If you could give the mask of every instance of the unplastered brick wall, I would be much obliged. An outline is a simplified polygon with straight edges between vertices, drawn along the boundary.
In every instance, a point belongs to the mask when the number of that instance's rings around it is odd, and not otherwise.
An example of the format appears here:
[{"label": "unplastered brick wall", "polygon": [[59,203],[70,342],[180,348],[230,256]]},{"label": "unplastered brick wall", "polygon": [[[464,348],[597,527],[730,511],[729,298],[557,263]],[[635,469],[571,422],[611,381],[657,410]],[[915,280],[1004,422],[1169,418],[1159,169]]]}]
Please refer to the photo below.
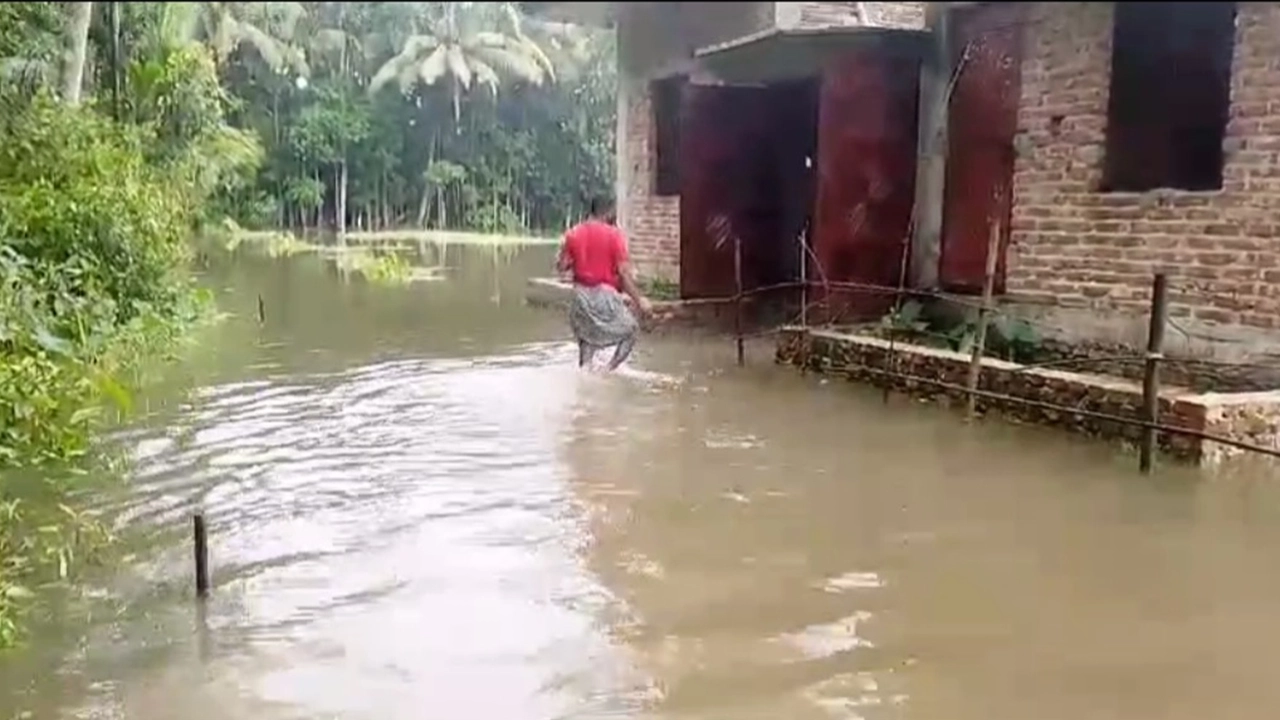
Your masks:
[{"label": "unplastered brick wall", "polygon": [[1053,306],[1140,316],[1146,313],[1153,273],[1169,273],[1173,316],[1188,326],[1280,329],[1280,61],[1280,3],[1238,3],[1222,190],[1209,192],[1155,191],[1144,193],[1098,193],[1103,174],[1114,6],[1110,3],[1027,3],[1023,29],[1022,87],[1014,181],[1013,231],[1008,263],[1008,286],[1013,299]]},{"label": "unplastered brick wall", "polygon": [[679,278],[679,198],[675,196],[659,196],[654,193],[654,132],[653,113],[648,83],[637,83],[626,117],[626,140],[624,161],[630,166],[630,176],[625,191],[624,228],[628,235],[630,252],[638,273],[643,277],[677,282]]}]

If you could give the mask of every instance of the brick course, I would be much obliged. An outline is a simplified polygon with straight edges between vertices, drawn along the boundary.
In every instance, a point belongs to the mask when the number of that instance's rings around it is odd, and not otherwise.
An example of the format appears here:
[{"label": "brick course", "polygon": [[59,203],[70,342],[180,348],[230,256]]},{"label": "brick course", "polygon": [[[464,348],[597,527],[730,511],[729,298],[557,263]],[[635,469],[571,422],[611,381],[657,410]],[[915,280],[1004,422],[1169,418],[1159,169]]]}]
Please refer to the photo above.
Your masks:
[{"label": "brick course", "polygon": [[1113,3],[1027,3],[1024,36],[1018,153],[1015,165],[1012,240],[1008,260],[1008,288],[1015,299],[1048,305],[1145,314],[1152,274],[1160,270],[1170,275],[1174,315],[1195,321],[1275,330],[1280,323],[1280,114],[1280,3],[1239,3],[1238,9],[1223,190],[1210,192],[1156,191],[1145,193],[1097,193],[1102,178],[1110,68]]}]

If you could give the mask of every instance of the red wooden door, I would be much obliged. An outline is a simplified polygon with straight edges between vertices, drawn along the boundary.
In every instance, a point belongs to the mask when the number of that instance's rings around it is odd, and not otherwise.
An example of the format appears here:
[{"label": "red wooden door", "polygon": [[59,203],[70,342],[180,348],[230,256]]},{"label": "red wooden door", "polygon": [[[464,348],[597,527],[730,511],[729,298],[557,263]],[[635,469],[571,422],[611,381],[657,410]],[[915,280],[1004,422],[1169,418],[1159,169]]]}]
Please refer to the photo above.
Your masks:
[{"label": "red wooden door", "polygon": [[[889,55],[869,49],[852,52],[824,72],[819,113],[817,206],[812,237],[818,267],[809,270],[809,279],[896,286],[901,270],[914,198],[919,59]],[[826,306],[828,320],[864,318],[882,314],[891,306],[892,296],[884,293],[833,290]]]},{"label": "red wooden door", "polygon": [[995,223],[1000,223],[1000,251],[995,279],[996,293],[1005,291],[1005,256],[1010,234],[1014,161],[1014,146],[1020,90],[1020,35],[1016,26],[1020,3],[978,5],[958,11],[954,18],[955,62],[959,68],[950,103],[948,123],[948,152],[939,279],[945,289],[961,292],[980,292],[983,285],[990,234]]},{"label": "red wooden door", "polygon": [[767,93],[758,87],[707,86],[689,84],[685,87],[681,110],[680,287],[682,298],[725,297],[736,293],[734,238],[741,237],[744,250],[743,266],[750,265],[752,248],[758,247],[752,234],[761,231],[750,219],[756,175],[757,143],[766,142],[767,114],[764,110]]}]

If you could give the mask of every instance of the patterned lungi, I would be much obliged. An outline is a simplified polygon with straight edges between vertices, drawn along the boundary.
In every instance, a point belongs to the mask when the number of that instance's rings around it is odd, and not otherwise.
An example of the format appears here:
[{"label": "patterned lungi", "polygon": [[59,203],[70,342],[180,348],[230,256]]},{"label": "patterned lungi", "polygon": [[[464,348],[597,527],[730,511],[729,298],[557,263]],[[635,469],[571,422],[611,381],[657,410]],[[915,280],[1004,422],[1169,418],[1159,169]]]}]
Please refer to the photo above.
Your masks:
[{"label": "patterned lungi", "polygon": [[586,286],[574,284],[569,314],[570,324],[576,340],[594,348],[615,346],[638,333],[638,321],[625,302],[622,294],[609,285]]}]

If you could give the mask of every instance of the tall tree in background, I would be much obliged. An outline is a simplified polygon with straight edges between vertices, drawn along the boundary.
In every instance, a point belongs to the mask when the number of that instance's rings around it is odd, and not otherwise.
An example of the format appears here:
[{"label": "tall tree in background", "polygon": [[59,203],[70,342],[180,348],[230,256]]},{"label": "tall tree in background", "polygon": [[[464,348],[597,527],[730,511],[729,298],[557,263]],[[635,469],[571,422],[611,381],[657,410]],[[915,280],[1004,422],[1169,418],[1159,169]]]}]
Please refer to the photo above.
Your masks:
[{"label": "tall tree in background", "polygon": [[78,105],[80,101],[88,49],[88,38],[90,25],[93,15],[93,2],[71,2],[68,22],[66,63],[63,76],[63,101],[70,105]]},{"label": "tall tree in background", "polygon": [[236,101],[235,123],[256,132],[266,145],[267,161],[256,185],[226,199],[228,211],[244,224],[286,226],[310,230],[326,224],[340,231],[348,225],[367,230],[411,226],[506,232],[559,230],[583,210],[584,197],[610,189],[613,170],[614,95],[613,38],[609,33],[521,18],[513,3],[362,3],[304,2],[288,42],[307,62],[305,82],[250,45],[242,44],[225,55],[223,77]]},{"label": "tall tree in background", "polygon": [[[441,12],[415,18],[416,31],[406,39],[400,52],[386,63],[373,78],[370,89],[375,92],[393,79],[398,80],[401,91],[407,93],[418,83],[431,87],[442,80],[448,81],[455,121],[460,121],[461,94],[471,89],[473,81],[483,85],[496,95],[504,73],[514,79],[538,85],[555,73],[550,61],[540,47],[522,32],[518,15],[511,3],[466,3],[450,2],[442,4]],[[485,29],[495,27],[497,18],[504,20],[502,29]]]},{"label": "tall tree in background", "polygon": [[193,2],[189,3],[166,3],[173,24],[171,28],[184,39],[202,41],[210,48],[215,62],[220,68],[228,63],[238,50],[249,48],[272,69],[281,70],[287,67],[304,73],[306,68],[304,55],[293,42],[294,34],[299,22],[307,13],[303,3],[285,2]]},{"label": "tall tree in background", "polygon": [[[514,3],[170,2],[86,3],[30,2],[0,4],[0,87],[56,90],[71,104],[86,94],[105,100],[110,89],[115,117],[155,125],[162,141],[149,151],[180,155],[196,137],[226,147],[241,168],[255,136],[265,156],[260,171],[221,188],[209,210],[253,227],[386,229],[410,226],[503,232],[558,231],[582,213],[586,196],[610,190],[613,171],[614,87],[613,34],[519,16]],[[225,118],[245,136],[213,130]],[[217,71],[211,80],[201,67],[208,60]]]}]

